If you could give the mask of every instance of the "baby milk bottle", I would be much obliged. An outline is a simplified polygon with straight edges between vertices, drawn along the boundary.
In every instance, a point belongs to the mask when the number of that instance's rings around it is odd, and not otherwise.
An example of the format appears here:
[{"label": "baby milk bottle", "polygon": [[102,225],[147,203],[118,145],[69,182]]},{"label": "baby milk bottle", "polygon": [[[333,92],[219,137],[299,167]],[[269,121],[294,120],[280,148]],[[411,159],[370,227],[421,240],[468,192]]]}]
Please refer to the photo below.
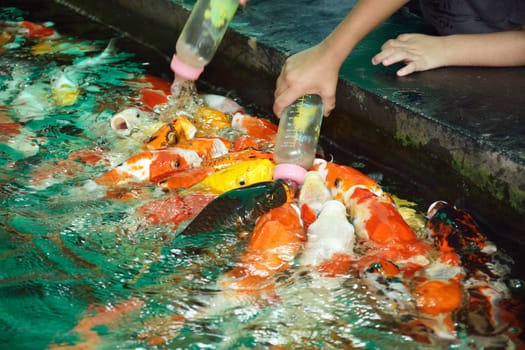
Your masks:
[{"label": "baby milk bottle", "polygon": [[302,185],[304,176],[311,167],[315,158],[316,151],[324,112],[324,107],[320,95],[309,94],[301,97],[284,109],[280,118],[274,152],[274,158],[276,165],[274,172],[274,178],[293,181],[300,186]]},{"label": "baby milk bottle", "polygon": [[175,80],[188,80],[192,81],[197,80],[206,65],[210,62],[216,51],[239,5],[239,0],[198,0],[195,4],[193,9],[180,35],[176,44],[176,52],[173,56],[171,63],[171,68],[175,74]]}]

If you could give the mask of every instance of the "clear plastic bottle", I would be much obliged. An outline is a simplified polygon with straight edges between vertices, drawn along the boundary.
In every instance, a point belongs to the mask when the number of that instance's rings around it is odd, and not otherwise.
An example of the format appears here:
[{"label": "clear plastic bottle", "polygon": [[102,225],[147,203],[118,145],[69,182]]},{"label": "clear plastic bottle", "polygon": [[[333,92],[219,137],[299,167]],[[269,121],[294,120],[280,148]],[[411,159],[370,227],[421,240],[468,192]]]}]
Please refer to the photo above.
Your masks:
[{"label": "clear plastic bottle", "polygon": [[278,178],[292,181],[299,185],[302,185],[304,176],[311,167],[314,161],[324,112],[324,107],[320,95],[309,94],[301,97],[284,109],[280,118],[274,152],[274,158],[276,165],[274,172],[274,179]]},{"label": "clear plastic bottle", "polygon": [[171,63],[171,67],[175,74],[175,80],[197,80],[204,68],[212,59],[239,5],[239,0],[198,0],[195,4],[185,25],[183,28],[176,44],[176,52],[173,56]]}]

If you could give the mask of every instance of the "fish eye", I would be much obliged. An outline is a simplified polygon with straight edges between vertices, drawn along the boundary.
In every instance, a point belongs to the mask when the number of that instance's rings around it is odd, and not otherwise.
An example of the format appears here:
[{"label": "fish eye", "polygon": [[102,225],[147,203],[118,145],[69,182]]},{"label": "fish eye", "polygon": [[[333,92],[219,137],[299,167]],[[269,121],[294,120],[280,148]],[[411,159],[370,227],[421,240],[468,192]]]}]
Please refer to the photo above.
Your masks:
[{"label": "fish eye", "polygon": [[169,133],[168,131],[167,138],[168,142],[173,143],[177,143],[178,141],[177,135],[176,132],[170,131]]},{"label": "fish eye", "polygon": [[239,185],[243,186],[247,183],[243,180],[241,180],[239,183]]},{"label": "fish eye", "polygon": [[181,166],[181,164],[179,160],[177,159],[178,160],[173,160],[172,163],[172,168],[177,168]]}]

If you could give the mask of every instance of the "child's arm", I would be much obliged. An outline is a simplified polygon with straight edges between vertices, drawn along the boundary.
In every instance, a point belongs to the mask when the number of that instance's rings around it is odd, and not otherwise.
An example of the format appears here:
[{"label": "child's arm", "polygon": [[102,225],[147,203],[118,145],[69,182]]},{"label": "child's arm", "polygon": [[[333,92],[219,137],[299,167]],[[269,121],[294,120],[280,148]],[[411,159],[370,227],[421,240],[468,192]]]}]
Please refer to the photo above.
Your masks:
[{"label": "child's arm", "polygon": [[525,65],[525,30],[521,30],[481,34],[464,34],[439,37],[420,34],[403,34],[394,39],[388,41],[382,46],[381,51],[372,60],[373,65],[382,64],[386,66],[399,62],[403,62],[407,64],[396,72],[401,77],[417,71],[423,71],[446,66],[516,66]]},{"label": "child's arm", "polygon": [[335,94],[339,70],[344,61],[359,41],[400,8],[408,2],[408,0],[360,0],[343,21],[337,26],[333,32],[320,43],[313,47],[292,56],[287,59],[278,78],[275,93],[274,112],[278,117],[285,106],[293,102],[296,98],[309,93],[315,93],[321,96],[325,105],[325,116],[335,107]]}]

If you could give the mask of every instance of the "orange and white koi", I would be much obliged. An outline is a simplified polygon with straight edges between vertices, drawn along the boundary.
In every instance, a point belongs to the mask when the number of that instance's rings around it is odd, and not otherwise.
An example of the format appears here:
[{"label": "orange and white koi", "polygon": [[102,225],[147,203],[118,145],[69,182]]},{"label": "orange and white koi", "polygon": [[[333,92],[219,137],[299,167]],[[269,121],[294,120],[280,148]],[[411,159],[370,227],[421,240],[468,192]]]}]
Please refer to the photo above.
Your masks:
[{"label": "orange and white koi", "polygon": [[157,183],[166,179],[176,172],[192,167],[199,167],[204,159],[213,158],[227,153],[228,149],[228,142],[222,139],[216,138],[196,138],[178,143],[177,147],[174,147],[158,150],[145,151],[133,156],[123,163],[107,172],[95,181],[100,185],[119,186],[131,183]]},{"label": "orange and white koi", "polygon": [[232,126],[233,128],[258,139],[264,140],[272,144],[274,144],[277,133],[277,125],[271,122],[267,119],[261,117],[257,117],[241,113],[235,113],[232,118]]},{"label": "orange and white koi", "polygon": [[110,165],[110,161],[107,157],[106,152],[101,148],[97,148],[91,149],[81,149],[70,153],[66,159],[54,161],[47,163],[43,163],[36,167],[31,172],[30,187],[39,189],[48,187],[54,184],[62,182],[65,178],[69,178],[81,173],[88,166],[106,166]]},{"label": "orange and white koi", "polygon": [[34,133],[21,124],[11,119],[7,113],[0,111],[0,142],[19,153],[21,158],[29,157],[37,154],[40,148],[39,143],[41,143],[42,139],[37,137]]},{"label": "orange and white koi", "polygon": [[347,217],[346,208],[343,203],[337,200],[328,200],[322,204],[319,215],[316,220],[307,228],[307,243],[299,258],[299,263],[304,266],[308,266],[316,269],[325,276],[332,277],[345,275],[348,271],[351,263],[355,259],[353,250],[354,248],[355,234],[353,225],[349,222]]},{"label": "orange and white koi", "polygon": [[133,156],[118,166],[110,170],[95,180],[98,185],[113,186],[119,186],[136,183],[155,183],[164,180],[174,173],[192,166],[199,166],[202,161],[200,157],[195,151],[183,149],[175,149],[170,149],[146,151]]},{"label": "orange and white koi", "polygon": [[301,212],[301,216],[306,227],[306,228],[316,220],[325,202],[331,199],[331,194],[322,177],[317,171],[308,171],[305,176],[303,184],[299,193],[298,202]]},{"label": "orange and white koi", "polygon": [[320,173],[326,184],[330,189],[334,198],[344,201],[345,197],[349,197],[353,190],[358,187],[365,188],[386,200],[390,200],[389,195],[383,191],[380,185],[375,180],[356,169],[346,165],[342,165],[317,158],[314,162],[312,169]]},{"label": "orange and white koi", "polygon": [[[313,167],[323,175],[334,196],[342,199],[349,211],[357,237],[365,243],[361,248],[365,254],[355,264],[362,278],[368,286],[384,296],[381,302],[390,304],[390,310],[406,319],[414,318],[433,331],[439,338],[450,339],[456,336],[452,317],[461,305],[462,295],[462,287],[456,277],[462,270],[448,270],[453,278],[444,278],[431,263],[433,250],[432,246],[420,240],[416,233],[406,222],[388,194],[372,179],[355,169],[348,167],[317,160]],[[451,299],[440,304],[439,296],[444,292],[450,293]],[[416,276],[417,283],[409,284],[407,280]]]}]

